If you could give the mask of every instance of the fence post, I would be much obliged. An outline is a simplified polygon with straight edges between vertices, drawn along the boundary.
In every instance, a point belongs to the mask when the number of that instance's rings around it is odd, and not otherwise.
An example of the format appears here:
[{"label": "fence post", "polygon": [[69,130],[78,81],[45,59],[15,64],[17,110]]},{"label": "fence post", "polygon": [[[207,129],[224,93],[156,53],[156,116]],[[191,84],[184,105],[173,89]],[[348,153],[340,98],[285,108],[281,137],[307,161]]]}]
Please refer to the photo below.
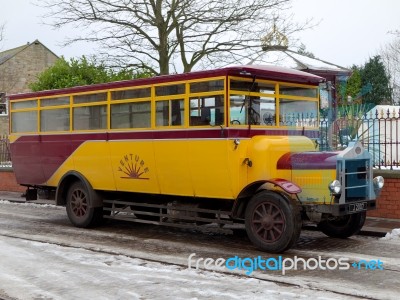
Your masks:
[{"label": "fence post", "polygon": [[0,135],[0,168],[7,168],[7,169],[12,167],[11,159],[11,155],[10,150],[8,136],[4,135]]}]

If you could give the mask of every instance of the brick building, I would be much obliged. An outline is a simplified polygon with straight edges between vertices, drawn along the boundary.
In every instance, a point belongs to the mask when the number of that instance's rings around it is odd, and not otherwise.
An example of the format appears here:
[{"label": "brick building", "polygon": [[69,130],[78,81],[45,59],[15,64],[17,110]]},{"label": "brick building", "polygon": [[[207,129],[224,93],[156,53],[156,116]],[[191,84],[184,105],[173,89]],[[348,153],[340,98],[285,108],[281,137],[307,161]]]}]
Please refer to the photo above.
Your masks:
[{"label": "brick building", "polygon": [[38,74],[42,72],[49,67],[53,65],[58,58],[59,57],[50,50],[39,41],[35,40],[34,42],[15,48],[1,52],[0,53],[0,136],[8,133],[8,109],[5,96],[9,94],[28,92],[30,91],[28,85],[36,80]]}]

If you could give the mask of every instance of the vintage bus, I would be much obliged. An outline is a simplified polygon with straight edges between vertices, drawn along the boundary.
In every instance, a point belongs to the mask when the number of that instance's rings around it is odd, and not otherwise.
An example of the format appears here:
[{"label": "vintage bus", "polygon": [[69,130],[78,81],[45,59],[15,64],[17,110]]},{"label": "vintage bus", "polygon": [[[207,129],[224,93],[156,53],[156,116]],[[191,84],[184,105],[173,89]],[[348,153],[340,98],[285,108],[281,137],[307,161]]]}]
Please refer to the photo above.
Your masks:
[{"label": "vintage bus", "polygon": [[377,196],[384,183],[381,177],[373,178],[370,154],[357,142],[341,152],[318,152],[316,142],[319,130],[319,84],[323,81],[321,77],[295,70],[269,66],[249,66],[245,65],[181,74],[14,95],[9,96],[10,112],[10,137],[13,168],[19,184],[27,187],[27,198],[32,200],[40,189],[55,194],[56,205],[65,205],[68,217],[74,226],[83,227],[95,226],[106,218],[211,231],[231,232],[236,223],[244,226],[251,241],[260,249],[276,253],[285,251],[297,242],[303,221],[313,221],[327,236],[346,237],[353,235],[363,226],[366,210],[375,208]]}]

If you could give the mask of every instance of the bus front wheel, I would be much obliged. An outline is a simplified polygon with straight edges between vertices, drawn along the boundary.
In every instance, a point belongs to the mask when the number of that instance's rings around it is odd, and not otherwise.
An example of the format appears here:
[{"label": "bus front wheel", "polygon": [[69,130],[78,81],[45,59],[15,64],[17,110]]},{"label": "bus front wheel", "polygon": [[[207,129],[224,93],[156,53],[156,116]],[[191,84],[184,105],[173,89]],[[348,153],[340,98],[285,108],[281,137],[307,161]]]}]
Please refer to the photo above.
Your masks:
[{"label": "bus front wheel", "polygon": [[295,205],[291,203],[280,195],[276,193],[268,191],[263,191],[253,196],[247,206],[245,214],[245,225],[248,237],[255,246],[264,251],[272,253],[281,253],[293,246],[297,241],[299,237],[301,229],[301,216],[299,211]]},{"label": "bus front wheel", "polygon": [[339,238],[347,238],[358,233],[364,225],[366,218],[366,212],[362,212],[343,216],[330,220],[329,219],[321,221],[318,225],[318,229],[325,234],[330,237]]},{"label": "bus front wheel", "polygon": [[90,202],[90,194],[86,186],[82,182],[78,181],[73,183],[70,187],[68,191],[66,206],[67,214],[69,219],[74,226],[83,228],[96,226],[102,221],[103,217],[103,211],[102,207],[91,207]]}]

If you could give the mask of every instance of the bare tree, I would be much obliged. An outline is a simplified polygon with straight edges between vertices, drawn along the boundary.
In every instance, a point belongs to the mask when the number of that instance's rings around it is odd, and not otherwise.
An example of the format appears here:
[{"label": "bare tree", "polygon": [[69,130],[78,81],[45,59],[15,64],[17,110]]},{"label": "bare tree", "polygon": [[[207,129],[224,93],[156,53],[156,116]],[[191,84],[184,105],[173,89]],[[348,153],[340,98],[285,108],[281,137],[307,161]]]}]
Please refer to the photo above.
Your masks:
[{"label": "bare tree", "polygon": [[303,24],[292,24],[289,17],[282,17],[288,11],[291,0],[103,0],[37,0],[38,4],[49,9],[49,13],[45,16],[49,24],[57,28],[72,25],[80,32],[79,36],[69,37],[65,44],[83,41],[99,43],[101,50],[99,54],[106,55],[108,62],[112,62],[113,66],[142,68],[147,71],[157,74],[167,74],[181,70],[188,72],[195,68],[203,68],[209,65],[217,66],[223,64],[233,63],[242,57],[251,55],[251,51],[260,50],[260,38],[271,30],[273,24],[278,23],[279,30],[288,35],[308,26],[308,21]]},{"label": "bare tree", "polygon": [[392,91],[393,104],[400,104],[400,35],[398,35],[393,41],[389,43],[382,47],[380,51],[380,55],[390,76],[390,84]]},{"label": "bare tree", "polygon": [[4,29],[5,25],[3,24],[1,24],[0,27],[0,42],[3,40],[4,36]]}]

